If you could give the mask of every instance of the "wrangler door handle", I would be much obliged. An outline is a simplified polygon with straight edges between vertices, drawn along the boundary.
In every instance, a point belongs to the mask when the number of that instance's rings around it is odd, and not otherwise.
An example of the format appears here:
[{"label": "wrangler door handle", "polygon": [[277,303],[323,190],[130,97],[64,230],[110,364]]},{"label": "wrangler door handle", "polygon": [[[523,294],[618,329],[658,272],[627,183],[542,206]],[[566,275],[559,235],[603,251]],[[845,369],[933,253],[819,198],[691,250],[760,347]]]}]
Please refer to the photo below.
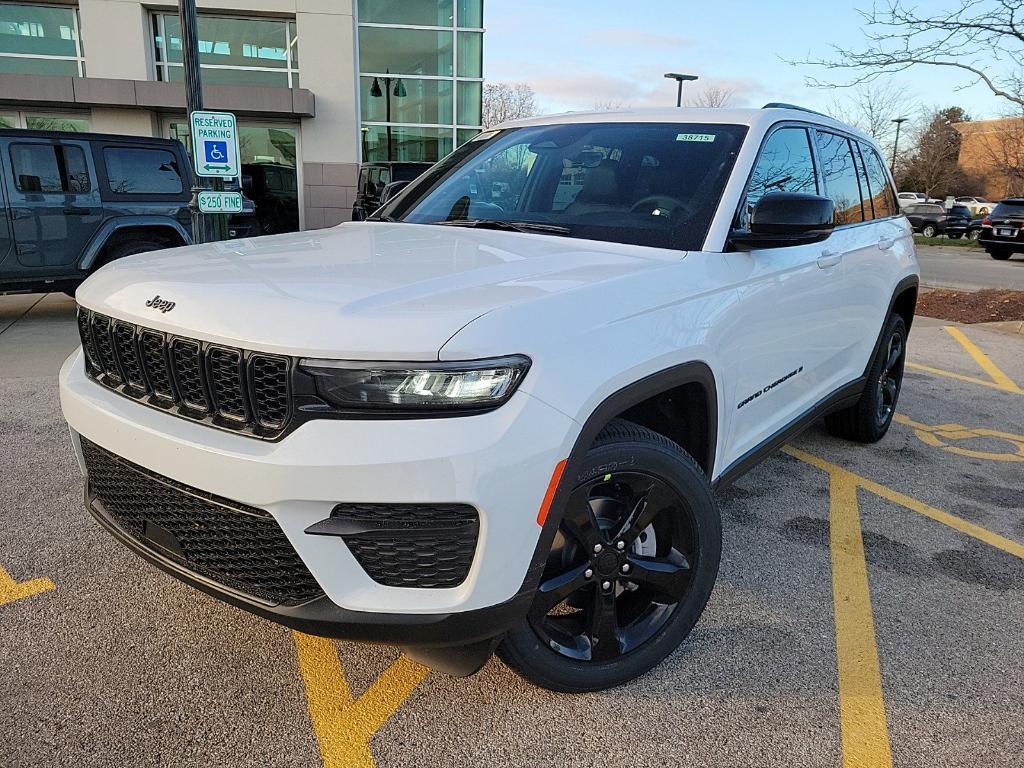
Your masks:
[{"label": "wrangler door handle", "polygon": [[66,215],[84,216],[89,214],[90,210],[84,207],[68,206],[63,209],[63,213]]},{"label": "wrangler door handle", "polygon": [[824,269],[834,267],[840,263],[842,259],[842,254],[839,252],[823,251],[817,259],[818,267]]},{"label": "wrangler door handle", "polygon": [[892,249],[895,244],[895,240],[891,238],[883,238],[878,241],[878,248],[883,251]]}]

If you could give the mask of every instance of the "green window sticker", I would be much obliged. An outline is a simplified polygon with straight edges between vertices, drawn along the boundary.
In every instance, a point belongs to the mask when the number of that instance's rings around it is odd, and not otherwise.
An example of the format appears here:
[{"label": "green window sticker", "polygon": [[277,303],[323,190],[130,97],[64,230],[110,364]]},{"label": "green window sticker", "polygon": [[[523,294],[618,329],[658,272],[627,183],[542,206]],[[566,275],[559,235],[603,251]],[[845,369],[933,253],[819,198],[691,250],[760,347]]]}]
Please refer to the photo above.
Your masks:
[{"label": "green window sticker", "polygon": [[676,140],[678,141],[691,142],[703,142],[710,143],[715,141],[716,135],[714,134],[692,133],[682,133],[677,135]]}]

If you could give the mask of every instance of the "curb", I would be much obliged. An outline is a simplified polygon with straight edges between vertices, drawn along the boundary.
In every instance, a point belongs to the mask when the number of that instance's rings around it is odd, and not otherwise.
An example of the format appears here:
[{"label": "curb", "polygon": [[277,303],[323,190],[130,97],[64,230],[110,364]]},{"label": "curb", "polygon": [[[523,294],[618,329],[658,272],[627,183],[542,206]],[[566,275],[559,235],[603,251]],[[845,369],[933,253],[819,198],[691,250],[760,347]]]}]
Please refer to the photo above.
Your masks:
[{"label": "curb", "polygon": [[1024,335],[1024,321],[1018,321],[1002,321],[970,324],[968,327],[975,328],[980,328],[1000,333]]}]

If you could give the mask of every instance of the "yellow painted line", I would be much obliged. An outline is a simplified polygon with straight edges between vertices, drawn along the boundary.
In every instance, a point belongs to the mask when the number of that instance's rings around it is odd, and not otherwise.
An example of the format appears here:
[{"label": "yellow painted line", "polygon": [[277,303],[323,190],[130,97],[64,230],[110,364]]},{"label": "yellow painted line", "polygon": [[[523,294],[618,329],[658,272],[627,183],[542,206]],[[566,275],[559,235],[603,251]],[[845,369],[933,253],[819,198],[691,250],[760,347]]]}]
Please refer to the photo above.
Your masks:
[{"label": "yellow painted line", "polygon": [[815,466],[835,477],[840,475],[852,478],[859,487],[976,539],[1024,560],[1024,545],[924,503],[918,500],[851,472],[845,469],[792,446],[787,446],[783,450],[792,456]]},{"label": "yellow painted line", "polygon": [[1022,389],[994,363],[958,328],[951,326],[945,326],[944,330],[952,336],[968,353],[977,364],[989,375],[992,380],[1000,389],[1018,394],[1024,394],[1024,389]]},{"label": "yellow painted line", "polygon": [[843,768],[891,768],[892,762],[867,570],[857,498],[857,482],[851,475],[830,474],[830,522],[833,586]]},{"label": "yellow painted line", "polygon": [[16,582],[4,569],[0,567],[0,606],[50,590],[56,587],[49,578],[38,578],[23,582]]},{"label": "yellow painted line", "polygon": [[343,671],[334,641],[293,631],[299,667],[306,689],[308,711],[318,743],[324,768],[374,768],[375,764],[369,745],[372,737],[396,711],[428,673],[428,669],[402,656],[393,664],[359,698],[354,698]]},{"label": "yellow painted line", "polygon": [[942,369],[927,366],[908,361],[906,364],[906,368],[917,370],[935,375],[954,379],[1006,392],[1005,388],[991,381]]},{"label": "yellow painted line", "polygon": [[[957,424],[929,425],[917,422],[902,414],[896,414],[893,420],[911,428],[919,439],[926,444],[945,451],[968,457],[992,461],[1009,462],[1024,462],[1024,436],[985,428],[971,428]],[[983,451],[965,448],[949,444],[950,441],[978,439],[991,438],[1006,442],[1012,448],[1012,452],[1003,452]]]}]

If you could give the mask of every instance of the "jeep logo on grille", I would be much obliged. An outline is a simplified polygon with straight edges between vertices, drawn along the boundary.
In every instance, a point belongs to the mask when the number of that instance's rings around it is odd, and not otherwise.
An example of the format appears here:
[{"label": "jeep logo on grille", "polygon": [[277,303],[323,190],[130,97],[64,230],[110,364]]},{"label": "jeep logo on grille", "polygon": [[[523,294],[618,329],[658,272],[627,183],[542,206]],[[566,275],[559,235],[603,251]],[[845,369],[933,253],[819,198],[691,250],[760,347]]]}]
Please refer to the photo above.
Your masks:
[{"label": "jeep logo on grille", "polygon": [[145,306],[151,307],[164,313],[171,311],[176,306],[175,302],[163,299],[158,295],[146,302]]}]

